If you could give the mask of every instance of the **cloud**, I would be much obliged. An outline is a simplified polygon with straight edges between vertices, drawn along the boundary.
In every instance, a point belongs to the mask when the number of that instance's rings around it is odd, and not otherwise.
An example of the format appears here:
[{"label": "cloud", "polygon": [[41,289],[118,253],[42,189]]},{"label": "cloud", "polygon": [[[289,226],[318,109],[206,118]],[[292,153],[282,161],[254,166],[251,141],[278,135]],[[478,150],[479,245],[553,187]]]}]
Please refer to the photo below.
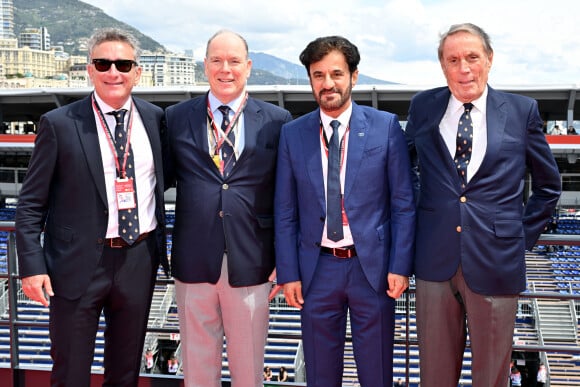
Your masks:
[{"label": "cloud", "polygon": [[193,50],[198,60],[202,60],[207,39],[220,28],[232,29],[246,37],[251,51],[264,52],[297,63],[299,54],[308,42],[320,36],[340,34],[346,37],[358,46],[361,53],[360,70],[363,74],[395,82],[418,85],[438,85],[444,82],[437,58],[437,47],[440,34],[452,24],[469,21],[481,26],[490,34],[495,53],[490,82],[495,85],[580,84],[580,35],[575,18],[580,12],[580,3],[575,0],[556,0],[548,3],[544,0],[511,1],[497,0],[476,3],[457,0],[353,0],[349,2],[297,0],[220,0],[220,10],[216,7],[216,3],[184,0],[165,0],[161,2],[150,0],[84,0],[120,20],[135,27],[173,51]]}]

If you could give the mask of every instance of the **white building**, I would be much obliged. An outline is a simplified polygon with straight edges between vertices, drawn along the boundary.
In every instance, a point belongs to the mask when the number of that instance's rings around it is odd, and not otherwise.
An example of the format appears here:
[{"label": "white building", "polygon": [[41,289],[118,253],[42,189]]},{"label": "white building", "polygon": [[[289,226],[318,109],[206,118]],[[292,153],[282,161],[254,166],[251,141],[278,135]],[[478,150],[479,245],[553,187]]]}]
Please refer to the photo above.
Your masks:
[{"label": "white building", "polygon": [[50,35],[45,27],[39,28],[25,28],[19,35],[19,47],[29,47],[35,50],[49,51],[51,47],[50,39]]},{"label": "white building", "polygon": [[12,0],[0,0],[0,39],[10,39],[15,37],[14,32],[14,9]]},{"label": "white building", "polygon": [[185,85],[190,86],[196,84],[195,77],[195,64],[193,56],[168,53],[145,53],[140,56],[139,65],[143,68],[143,72],[151,72],[154,86],[172,86]]}]

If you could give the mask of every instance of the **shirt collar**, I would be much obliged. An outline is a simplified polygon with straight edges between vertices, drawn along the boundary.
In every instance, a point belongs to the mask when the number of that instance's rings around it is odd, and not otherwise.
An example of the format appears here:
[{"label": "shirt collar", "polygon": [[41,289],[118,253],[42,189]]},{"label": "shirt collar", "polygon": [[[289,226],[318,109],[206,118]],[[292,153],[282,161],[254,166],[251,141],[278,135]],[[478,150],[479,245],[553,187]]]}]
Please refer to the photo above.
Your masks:
[{"label": "shirt collar", "polygon": [[226,104],[222,103],[210,90],[208,94],[208,98],[209,104],[211,111],[215,114],[219,107],[223,105],[227,105],[233,112],[237,112],[239,108],[243,101],[246,92],[245,88],[242,93],[238,97]]},{"label": "shirt collar", "polygon": [[[341,125],[341,128],[345,128],[349,125],[352,112],[352,100],[348,108],[336,118],[331,117],[320,110],[320,117],[323,127],[326,131],[330,126],[330,122],[335,119],[339,121]],[[332,132],[332,129],[329,130]]]},{"label": "shirt collar", "polygon": [[[488,89],[487,84],[484,91],[480,97],[475,100],[471,101],[471,102],[476,109],[481,112],[485,112],[487,99]],[[451,95],[449,103],[451,106],[450,112],[461,111],[462,114],[464,110],[463,104],[465,103],[459,101],[452,93]]]},{"label": "shirt collar", "polygon": [[[98,105],[102,112],[106,114],[114,111],[119,110],[119,109],[115,109],[103,101],[95,91],[93,94],[96,101]],[[128,98],[127,100],[120,109],[125,109],[125,110],[129,111],[131,107],[132,98]]]}]

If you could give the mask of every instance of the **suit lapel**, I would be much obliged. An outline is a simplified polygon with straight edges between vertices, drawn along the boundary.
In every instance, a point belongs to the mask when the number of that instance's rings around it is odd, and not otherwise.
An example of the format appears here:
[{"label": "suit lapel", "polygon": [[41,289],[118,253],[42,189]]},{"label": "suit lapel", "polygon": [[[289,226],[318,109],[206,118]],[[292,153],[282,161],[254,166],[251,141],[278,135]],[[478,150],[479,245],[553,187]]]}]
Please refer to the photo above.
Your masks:
[{"label": "suit lapel", "polygon": [[108,200],[107,198],[103,164],[98,137],[97,127],[94,116],[90,95],[84,99],[82,104],[78,104],[78,110],[72,114],[76,115],[73,118],[81,146],[85,155],[90,173],[95,183],[96,188],[104,204],[108,207]]},{"label": "suit lapel", "polygon": [[191,110],[188,117],[189,129],[191,131],[193,140],[195,147],[200,148],[207,154],[210,159],[209,154],[207,122],[207,94],[206,98],[194,99]]},{"label": "suit lapel", "polygon": [[301,134],[303,154],[305,158],[305,162],[307,170],[311,183],[313,186],[320,205],[326,211],[324,184],[324,179],[322,167],[322,161],[320,139],[320,110],[318,108],[310,114],[304,126],[299,128]]},{"label": "suit lapel", "polygon": [[461,180],[457,172],[453,157],[450,153],[440,132],[439,124],[445,115],[451,94],[449,89],[446,87],[433,95],[433,108],[428,114],[427,122],[431,122],[432,124],[430,128],[433,144],[442,162],[443,163],[452,179],[455,180],[457,186],[461,185]]},{"label": "suit lapel", "polygon": [[207,93],[205,98],[197,98],[192,100],[191,110],[188,113],[188,117],[184,121],[189,125],[187,129],[191,132],[192,146],[203,155],[201,156],[208,166],[208,170],[218,177],[223,178],[218,168],[212,158],[209,154],[208,133],[207,102]]},{"label": "suit lapel", "polygon": [[251,157],[256,146],[258,130],[262,127],[262,122],[263,118],[259,107],[252,98],[249,98],[243,112],[244,124],[244,148],[240,156],[232,170],[232,176],[235,172],[238,164],[243,163],[245,159]]},{"label": "suit lapel", "polygon": [[156,181],[158,182],[158,186],[163,187],[163,184],[159,185],[162,181],[162,172],[163,170],[161,158],[155,155],[161,155],[161,144],[159,136],[159,125],[155,116],[152,111],[152,110],[145,108],[141,100],[133,98],[133,100],[138,111],[147,134],[152,151],[153,156],[153,160],[156,176]]},{"label": "suit lapel", "polygon": [[[486,120],[487,124],[487,147],[484,158],[481,165],[478,170],[470,181],[473,182],[482,170],[493,164],[499,153],[507,118],[507,113],[505,109],[505,102],[494,89],[488,86],[488,90]],[[434,107],[429,114],[428,121],[434,123],[430,130],[434,144],[438,144],[437,149],[451,176],[458,181],[459,185],[460,180],[451,157],[440,134],[438,125],[446,111],[450,95],[449,88],[444,88],[434,95]]]},{"label": "suit lapel", "polygon": [[505,102],[494,89],[488,87],[487,105],[486,112],[487,138],[487,147],[484,158],[480,167],[474,178],[479,174],[479,170],[484,170],[490,165],[494,165],[496,159],[499,154],[506,124],[507,116],[506,106]]},{"label": "suit lapel", "polygon": [[352,102],[353,108],[349,126],[348,149],[348,153],[346,161],[346,171],[345,178],[344,197],[347,198],[354,185],[355,179],[360,167],[368,137],[368,129],[364,115],[362,111],[356,103]]}]

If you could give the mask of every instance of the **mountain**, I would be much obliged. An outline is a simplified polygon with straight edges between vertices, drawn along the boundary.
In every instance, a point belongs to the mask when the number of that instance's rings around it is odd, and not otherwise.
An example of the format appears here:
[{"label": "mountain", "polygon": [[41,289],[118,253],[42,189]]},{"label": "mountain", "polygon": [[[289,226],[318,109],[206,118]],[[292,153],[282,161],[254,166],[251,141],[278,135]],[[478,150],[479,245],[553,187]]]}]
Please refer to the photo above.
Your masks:
[{"label": "mountain", "polygon": [[[67,53],[75,55],[86,55],[86,41],[92,34],[96,28],[109,27],[115,27],[127,30],[134,34],[141,44],[142,49],[154,52],[168,52],[163,45],[129,25],[110,17],[98,8],[78,0],[13,0],[14,10],[14,26],[16,37],[26,27],[46,27],[51,38],[51,46],[62,45]],[[294,84],[305,85],[310,84],[304,67],[268,54],[255,52],[250,52],[250,57],[253,62],[253,69],[248,83],[254,85],[277,85]],[[359,74],[358,84],[390,84],[394,83]],[[196,79],[200,82],[204,82],[203,62],[197,62]]]},{"label": "mountain", "polygon": [[139,41],[143,49],[155,52],[163,52],[167,51],[161,44],[132,27],[109,16],[100,9],[78,0],[13,0],[14,10],[14,28],[16,36],[25,28],[30,27],[36,28],[41,27],[46,27],[51,38],[51,45],[63,45],[65,51],[74,55],[86,55],[86,47],[83,51],[83,41],[89,38],[96,28],[109,27],[115,27],[127,30],[134,34]]},{"label": "mountain", "polygon": [[[250,52],[249,55],[253,62],[251,74],[248,80],[248,85],[285,85],[289,84],[308,85],[309,83],[303,67],[270,55],[262,53]],[[196,62],[196,80],[200,83],[207,82],[202,61]]]},{"label": "mountain", "polygon": [[[309,84],[308,77],[305,67],[279,58],[265,53],[260,53],[250,52],[250,57],[252,60],[254,69],[265,69],[274,75],[287,81],[281,84]],[[357,84],[372,84],[376,85],[381,84],[396,84],[393,82],[386,81],[359,74]],[[255,75],[253,70],[253,75]]]},{"label": "mountain", "polygon": [[303,65],[299,65],[279,58],[268,54],[257,52],[250,52],[250,57],[253,63],[253,68],[260,69],[266,69],[274,75],[286,80],[285,84],[309,84],[307,73]]}]

